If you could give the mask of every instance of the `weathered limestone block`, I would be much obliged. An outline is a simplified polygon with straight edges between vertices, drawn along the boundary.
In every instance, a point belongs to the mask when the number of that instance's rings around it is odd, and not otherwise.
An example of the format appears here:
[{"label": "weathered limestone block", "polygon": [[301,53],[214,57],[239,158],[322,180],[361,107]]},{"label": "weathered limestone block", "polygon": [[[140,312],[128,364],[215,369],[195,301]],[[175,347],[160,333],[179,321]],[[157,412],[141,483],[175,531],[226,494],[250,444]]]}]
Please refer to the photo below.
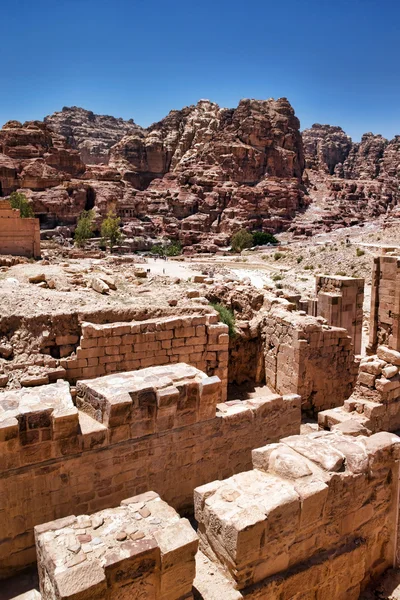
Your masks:
[{"label": "weathered limestone block", "polygon": [[392,364],[393,365],[400,366],[400,352],[397,351],[392,349],[385,346],[379,346],[377,350],[377,356],[382,360]]},{"label": "weathered limestone block", "polygon": [[192,597],[192,585],[195,574],[195,556],[198,545],[198,539],[188,520],[182,518],[154,492],[147,492],[123,501],[119,507],[104,510],[91,516],[84,515],[67,517],[35,527],[35,535],[42,600],[87,599],[117,600],[140,597],[144,600],[179,600]]},{"label": "weathered limestone block", "polygon": [[218,377],[208,377],[202,372],[186,364],[178,364],[153,367],[136,371],[116,374],[89,380],[79,381],[77,385],[77,407],[110,429],[121,428],[132,438],[168,430],[204,420],[215,418],[217,404],[219,400],[221,383]]},{"label": "weathered limestone block", "polygon": [[63,455],[65,443],[71,444],[68,448],[72,451],[73,445],[77,449],[77,434],[79,430],[78,411],[74,405],[71,397],[69,383],[62,381],[53,384],[41,386],[34,389],[24,389],[4,392],[0,396],[0,471],[19,467]]},{"label": "weathered limestone block", "polygon": [[195,515],[199,525],[200,548],[209,558],[222,566],[233,587],[243,591],[243,597],[254,599],[273,597],[288,600],[300,593],[306,598],[357,598],[368,582],[392,565],[394,559],[398,502],[398,473],[400,453],[400,438],[390,433],[380,433],[367,437],[350,437],[337,432],[318,432],[306,435],[293,436],[253,451],[253,471],[238,474],[223,481],[215,481],[195,489]]}]

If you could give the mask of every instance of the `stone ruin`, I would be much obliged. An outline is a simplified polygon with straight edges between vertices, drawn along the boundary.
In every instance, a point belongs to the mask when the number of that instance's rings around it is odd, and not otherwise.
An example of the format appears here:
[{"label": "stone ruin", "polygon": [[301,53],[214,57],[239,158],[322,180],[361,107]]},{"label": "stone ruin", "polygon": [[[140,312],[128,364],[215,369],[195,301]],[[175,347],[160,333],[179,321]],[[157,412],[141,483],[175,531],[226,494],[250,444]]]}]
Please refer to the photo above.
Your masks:
[{"label": "stone ruin", "polygon": [[40,258],[41,253],[40,244],[40,232],[39,219],[33,218],[21,218],[19,209],[12,209],[9,201],[0,199],[0,254],[15,256],[24,256],[28,258]]},{"label": "stone ruin", "polygon": [[[256,301],[247,295],[237,338],[229,339],[228,330],[213,310],[138,312],[46,315],[48,366],[39,380],[19,380],[23,387],[15,387],[19,371],[11,357],[0,397],[0,578],[7,580],[37,562],[42,600],[66,598],[124,600],[130,598],[178,600],[193,598],[238,600],[242,598],[354,600],[387,569],[398,566],[399,439],[394,433],[400,426],[400,353],[396,347],[394,303],[389,310],[387,297],[395,299],[397,271],[385,255],[372,297],[371,332],[378,340],[376,355],[356,358],[360,338],[363,286],[359,279],[318,277],[316,314],[311,315],[297,299],[277,298],[266,292]],[[239,287],[212,291],[227,304],[239,303]],[[251,384],[246,396],[232,399],[232,385]],[[41,329],[40,318],[31,323],[27,318],[23,326]],[[2,327],[16,327],[16,320],[2,323]]]}]

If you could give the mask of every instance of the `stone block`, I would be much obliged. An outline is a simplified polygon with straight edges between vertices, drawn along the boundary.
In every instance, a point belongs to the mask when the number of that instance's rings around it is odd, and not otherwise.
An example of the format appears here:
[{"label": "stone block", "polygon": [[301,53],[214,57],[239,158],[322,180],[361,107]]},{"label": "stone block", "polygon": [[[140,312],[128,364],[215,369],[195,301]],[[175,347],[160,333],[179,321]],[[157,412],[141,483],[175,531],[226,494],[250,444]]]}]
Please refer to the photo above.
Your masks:
[{"label": "stone block", "polygon": [[197,536],[187,520],[183,519],[156,494],[152,492],[129,498],[116,508],[107,509],[93,515],[62,519],[35,528],[35,537],[38,560],[40,588],[43,600],[61,600],[65,599],[89,600],[114,599],[142,597],[144,589],[146,598],[165,600],[179,600],[190,595],[195,574],[195,556],[198,544]]}]

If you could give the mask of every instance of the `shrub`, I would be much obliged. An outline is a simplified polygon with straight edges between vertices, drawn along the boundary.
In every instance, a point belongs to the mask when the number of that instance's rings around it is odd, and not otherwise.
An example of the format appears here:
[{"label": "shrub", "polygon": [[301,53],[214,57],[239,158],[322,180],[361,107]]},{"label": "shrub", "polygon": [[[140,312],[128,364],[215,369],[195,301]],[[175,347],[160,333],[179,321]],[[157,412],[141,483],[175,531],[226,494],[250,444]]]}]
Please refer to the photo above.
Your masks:
[{"label": "shrub", "polygon": [[314,268],[314,266],[312,265],[305,265],[304,268],[306,270],[313,270]]},{"label": "shrub", "polygon": [[296,258],[298,264],[302,262],[303,258],[303,256],[298,256],[297,259]]},{"label": "shrub", "polygon": [[283,279],[283,276],[279,274],[275,274],[272,276],[272,280],[275,281],[279,281]]},{"label": "shrub", "polygon": [[276,261],[283,257],[284,255],[283,253],[279,252],[275,252],[274,255],[274,260]]},{"label": "shrub", "polygon": [[361,257],[361,256],[365,255],[365,251],[359,248],[357,248],[356,251],[356,255],[357,257]]},{"label": "shrub", "polygon": [[283,287],[284,286],[280,283],[276,283],[275,285],[276,289],[282,289]]},{"label": "shrub", "polygon": [[346,276],[346,272],[343,271],[339,271],[335,273],[336,275],[341,276]]},{"label": "shrub", "polygon": [[266,233],[261,231],[253,231],[252,234],[253,238],[253,242],[252,245],[255,246],[260,246],[268,244],[277,244],[278,240],[270,233]]},{"label": "shrub", "polygon": [[120,218],[115,215],[111,210],[101,225],[101,236],[104,243],[111,250],[115,245],[119,243],[122,237],[122,234],[120,230]]},{"label": "shrub", "polygon": [[241,252],[243,249],[253,247],[253,235],[246,230],[242,229],[237,232],[232,236],[231,241],[231,247],[234,252]]},{"label": "shrub", "polygon": [[166,256],[179,256],[182,252],[182,245],[177,241],[170,241],[170,243],[166,246],[165,251]]},{"label": "shrub", "polygon": [[226,306],[219,303],[211,303],[212,306],[219,314],[221,322],[222,322],[228,326],[228,333],[231,338],[235,337],[236,333],[235,328],[235,317],[232,311]]},{"label": "shrub", "polygon": [[153,245],[150,251],[151,253],[155,255],[163,256],[165,255],[165,251],[163,246],[160,244],[157,244]]},{"label": "shrub", "polygon": [[79,247],[84,247],[88,239],[89,239],[93,236],[94,224],[94,214],[92,210],[87,211],[83,211],[80,216],[78,220],[77,226],[75,230],[74,236],[75,244]]},{"label": "shrub", "polygon": [[28,201],[26,197],[23,193],[12,192],[9,199],[12,209],[19,209],[21,218],[33,218],[34,214],[33,209],[31,205]]}]

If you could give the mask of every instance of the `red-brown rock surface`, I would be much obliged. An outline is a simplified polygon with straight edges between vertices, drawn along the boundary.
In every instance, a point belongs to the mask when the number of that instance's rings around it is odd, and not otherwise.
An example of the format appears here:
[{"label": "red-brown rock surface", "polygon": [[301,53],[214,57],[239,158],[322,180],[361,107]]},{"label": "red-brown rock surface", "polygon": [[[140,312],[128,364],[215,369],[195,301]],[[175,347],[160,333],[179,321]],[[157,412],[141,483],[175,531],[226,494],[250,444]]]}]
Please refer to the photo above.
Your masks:
[{"label": "red-brown rock surface", "polygon": [[[287,99],[264,101],[242,100],[236,109],[221,109],[217,104],[204,100],[193,106],[169,113],[166,118],[144,130],[132,123],[95,115],[82,109],[67,109],[46,118],[45,122],[7,123],[0,132],[0,181],[3,195],[22,188],[32,202],[35,211],[45,225],[73,224],[83,209],[94,208],[99,216],[111,209],[119,213],[131,233],[143,232],[143,246],[147,236],[166,235],[178,239],[186,246],[214,251],[220,246],[228,244],[232,233],[242,227],[274,232],[288,228],[296,212],[308,204],[302,180],[304,165],[303,147],[297,119]],[[81,157],[90,162],[105,163],[85,165]]]},{"label": "red-brown rock surface", "polygon": [[180,111],[172,111],[168,116],[145,131],[126,136],[110,150],[110,165],[122,173],[123,180],[139,191],[125,197],[120,209],[124,218],[131,212],[134,217],[154,219],[158,230],[178,238],[185,245],[192,245],[195,250],[197,244],[225,245],[232,233],[242,227],[276,231],[287,228],[296,211],[308,203],[301,182],[304,165],[303,150],[298,121],[287,99],[265,101],[242,100],[236,109],[222,109],[217,105],[206,100]]},{"label": "red-brown rock surface", "polygon": [[334,227],[353,224],[383,215],[390,215],[391,211],[400,203],[399,181],[400,177],[400,135],[389,141],[379,135],[368,133],[363,135],[360,143],[353,143],[341,128],[317,124],[302,133],[304,145],[310,196],[313,203],[319,207],[319,211],[313,210],[293,222],[292,230],[298,233],[309,233],[319,228],[328,229]]},{"label": "red-brown rock surface", "polygon": [[332,175],[334,173],[336,165],[345,161],[353,145],[351,138],[345,134],[341,127],[328,125],[314,124],[311,128],[303,131],[302,135],[307,168],[317,170],[328,173]]},{"label": "red-brown rock surface", "polygon": [[64,107],[61,111],[45,117],[44,121],[51,130],[65,138],[70,147],[78,150],[83,161],[87,164],[107,164],[109,157],[109,149],[126,134],[140,132],[141,128],[134,123],[132,119],[128,121],[108,115],[97,115],[90,111],[76,107]]}]

